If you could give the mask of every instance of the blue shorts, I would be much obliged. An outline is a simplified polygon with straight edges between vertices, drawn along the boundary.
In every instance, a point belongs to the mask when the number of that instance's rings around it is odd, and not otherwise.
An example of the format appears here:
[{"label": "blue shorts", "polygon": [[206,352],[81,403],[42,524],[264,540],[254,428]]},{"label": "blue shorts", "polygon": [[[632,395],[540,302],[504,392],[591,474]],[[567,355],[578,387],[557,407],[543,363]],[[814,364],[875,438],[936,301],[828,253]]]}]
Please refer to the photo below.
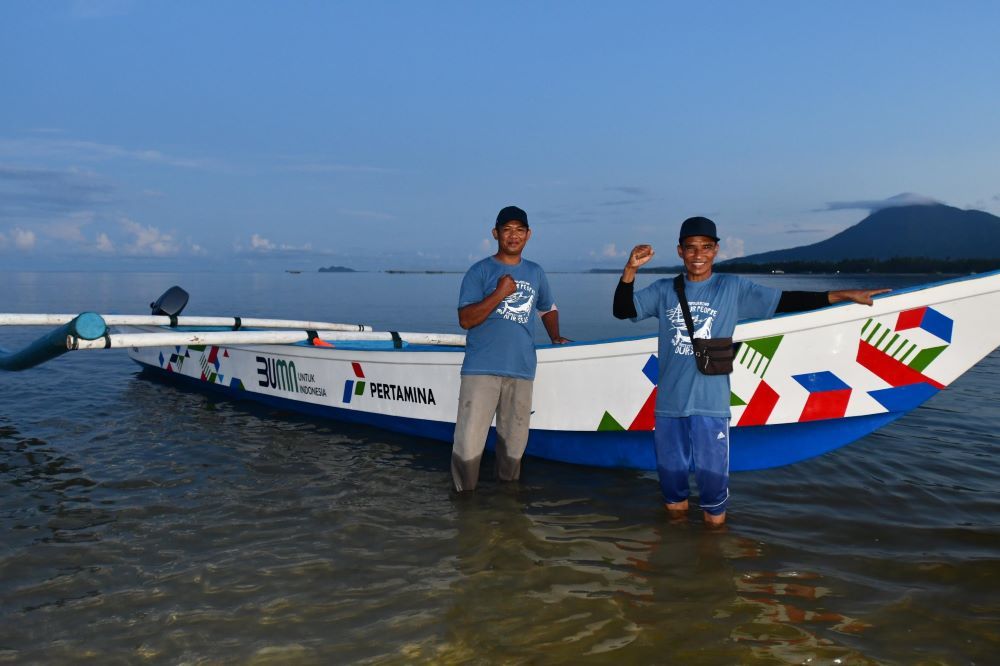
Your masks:
[{"label": "blue shorts", "polygon": [[656,416],[654,438],[658,474],[662,493],[666,503],[678,503],[687,500],[690,494],[689,479],[690,471],[694,471],[699,491],[701,508],[711,515],[720,515],[725,511],[728,498],[729,462],[729,419],[721,417],[697,416],[671,417]]}]

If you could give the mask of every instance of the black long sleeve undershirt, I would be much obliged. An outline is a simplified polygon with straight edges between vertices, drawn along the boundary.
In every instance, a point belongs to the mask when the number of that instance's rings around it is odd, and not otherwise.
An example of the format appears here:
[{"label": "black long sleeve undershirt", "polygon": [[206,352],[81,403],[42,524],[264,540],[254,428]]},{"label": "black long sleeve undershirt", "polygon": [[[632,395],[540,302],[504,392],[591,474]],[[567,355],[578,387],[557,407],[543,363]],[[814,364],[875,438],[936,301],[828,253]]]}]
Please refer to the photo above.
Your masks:
[{"label": "black long sleeve undershirt", "polygon": [[[830,304],[828,292],[792,291],[782,291],[775,313],[786,313],[807,311],[821,308]],[[625,282],[620,280],[615,291],[613,305],[613,315],[619,319],[636,318],[637,314],[633,300],[634,282]]]},{"label": "black long sleeve undershirt", "polygon": [[776,313],[787,313],[807,311],[821,308],[830,305],[828,292],[796,291],[783,291],[776,309]]},{"label": "black long sleeve undershirt", "polygon": [[637,315],[633,299],[634,286],[634,282],[625,282],[620,280],[615,292],[613,306],[613,315],[619,319],[626,319],[636,317]]}]

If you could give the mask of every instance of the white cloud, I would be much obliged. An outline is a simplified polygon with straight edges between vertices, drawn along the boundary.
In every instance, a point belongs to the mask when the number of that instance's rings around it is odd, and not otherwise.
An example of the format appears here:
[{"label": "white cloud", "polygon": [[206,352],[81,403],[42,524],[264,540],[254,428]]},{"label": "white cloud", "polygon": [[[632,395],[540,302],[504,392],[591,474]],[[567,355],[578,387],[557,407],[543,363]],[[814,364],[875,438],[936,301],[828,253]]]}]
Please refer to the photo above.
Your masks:
[{"label": "white cloud", "polygon": [[720,240],[719,249],[718,260],[732,259],[745,256],[745,243],[743,239],[732,237],[725,237]]},{"label": "white cloud", "polygon": [[81,211],[67,215],[64,219],[46,223],[40,226],[40,231],[46,236],[53,239],[73,243],[83,244],[87,241],[83,233],[83,227],[88,225],[93,221],[95,214],[89,211]]},{"label": "white cloud", "polygon": [[113,253],[115,249],[114,245],[106,233],[103,232],[98,235],[95,246],[98,251],[106,253]]},{"label": "white cloud", "polygon": [[600,256],[604,258],[614,259],[615,258],[621,258],[625,257],[627,253],[623,250],[618,250],[615,243],[609,243],[604,246],[600,252]]},{"label": "white cloud", "polygon": [[135,255],[168,256],[177,254],[180,248],[171,235],[164,233],[152,226],[145,226],[123,217],[119,223],[126,233],[132,236],[132,242],[123,247],[126,254]]},{"label": "white cloud", "polygon": [[468,254],[467,258],[467,262],[471,264],[481,260],[484,256],[491,255],[496,253],[496,240],[491,238],[483,238],[478,245],[478,249]]},{"label": "white cloud", "polygon": [[304,163],[292,164],[281,167],[281,171],[286,171],[302,173],[371,173],[380,174],[398,172],[395,169],[365,165],[360,165],[336,163],[328,163],[306,162]]},{"label": "white cloud", "polygon": [[818,210],[825,211],[859,209],[873,212],[887,208],[916,205],[934,205],[943,203],[930,197],[913,193],[902,193],[882,200],[860,200],[850,201],[828,202],[826,208]]},{"label": "white cloud", "polygon": [[[286,254],[312,252],[312,247],[311,243],[305,243],[299,246],[284,243],[278,244],[256,233],[251,235],[249,251],[257,253],[281,253]],[[241,252],[243,248],[238,242],[235,247],[236,252]]]},{"label": "white cloud", "polygon": [[268,251],[277,249],[277,246],[269,240],[255,233],[251,238],[251,249],[261,251]]},{"label": "white cloud", "polygon": [[53,138],[26,138],[24,139],[0,139],[0,156],[19,160],[45,158],[56,158],[86,161],[101,161],[117,159],[159,164],[183,168],[205,169],[215,165],[209,160],[173,156],[151,149],[136,149],[90,141]]},{"label": "white cloud", "polygon": [[25,250],[29,250],[35,247],[37,239],[35,233],[30,230],[26,230],[19,228],[14,228],[11,232],[14,245],[17,249]]},{"label": "white cloud", "polygon": [[607,243],[598,250],[591,250],[587,253],[591,259],[602,261],[620,261],[626,258],[629,254],[631,250],[619,250],[615,243]]}]

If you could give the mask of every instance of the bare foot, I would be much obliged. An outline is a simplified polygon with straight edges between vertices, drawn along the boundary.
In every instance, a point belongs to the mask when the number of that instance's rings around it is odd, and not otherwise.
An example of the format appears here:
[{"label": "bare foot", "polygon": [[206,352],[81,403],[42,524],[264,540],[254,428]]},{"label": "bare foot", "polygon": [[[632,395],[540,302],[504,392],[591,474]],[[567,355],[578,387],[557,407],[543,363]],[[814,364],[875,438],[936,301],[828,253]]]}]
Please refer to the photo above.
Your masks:
[{"label": "bare foot", "polygon": [[725,512],[718,515],[714,515],[704,512],[703,515],[706,526],[714,528],[724,527],[726,516]]},{"label": "bare foot", "polygon": [[677,522],[686,520],[689,506],[687,500],[677,503],[665,503],[664,505],[669,518],[672,522]]}]

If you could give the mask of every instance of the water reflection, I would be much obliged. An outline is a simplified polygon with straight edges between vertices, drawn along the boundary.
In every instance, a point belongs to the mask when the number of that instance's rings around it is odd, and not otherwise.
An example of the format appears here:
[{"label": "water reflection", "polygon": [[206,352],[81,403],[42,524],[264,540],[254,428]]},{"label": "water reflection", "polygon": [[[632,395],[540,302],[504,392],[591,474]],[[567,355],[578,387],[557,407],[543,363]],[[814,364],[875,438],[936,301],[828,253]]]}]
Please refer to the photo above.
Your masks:
[{"label": "water reflection", "polygon": [[818,573],[766,569],[765,545],[742,537],[732,529],[711,531],[695,520],[678,524],[643,510],[631,516],[615,511],[605,512],[599,497],[555,498],[536,488],[487,484],[475,494],[453,496],[455,526],[454,565],[459,576],[450,585],[442,639],[408,645],[400,652],[409,658],[456,664],[479,659],[533,663],[562,663],[599,655],[629,663],[801,663],[811,660],[847,660],[853,663],[870,663],[846,638],[864,632],[870,625],[825,607],[825,599],[836,594]]}]

